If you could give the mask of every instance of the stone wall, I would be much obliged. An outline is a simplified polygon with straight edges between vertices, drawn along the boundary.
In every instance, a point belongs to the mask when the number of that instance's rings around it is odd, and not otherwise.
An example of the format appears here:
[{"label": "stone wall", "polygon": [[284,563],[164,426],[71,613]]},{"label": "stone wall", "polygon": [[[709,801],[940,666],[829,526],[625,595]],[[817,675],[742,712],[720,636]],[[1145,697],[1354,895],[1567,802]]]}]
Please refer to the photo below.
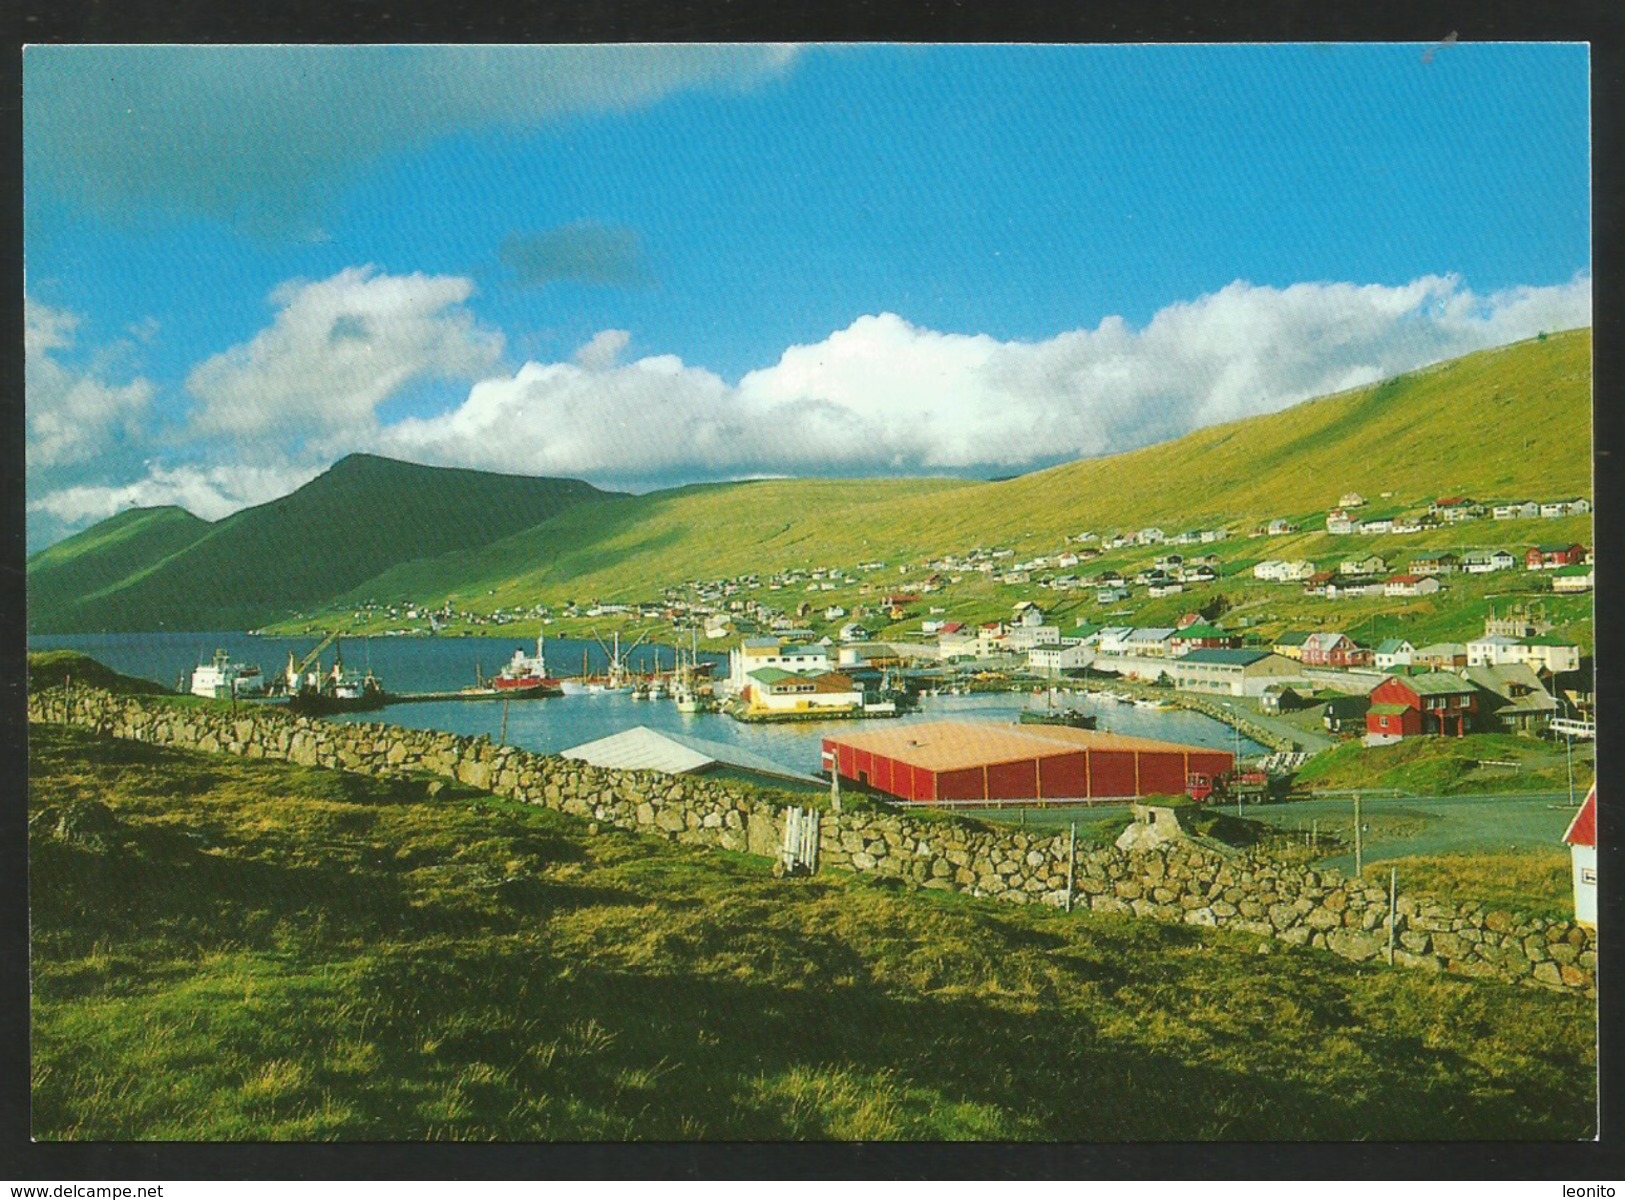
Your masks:
[{"label": "stone wall", "polygon": [[[126,739],[382,775],[429,771],[510,798],[688,844],[777,856],[784,834],[783,800],[702,778],[611,770],[446,733],[304,718],[267,706],[175,703],[76,688],[30,694],[30,720],[70,722]],[[1076,906],[1192,925],[1238,929],[1293,944],[1323,948],[1355,961],[1387,961],[1387,890],[1262,852],[1241,853],[1212,843],[1180,839],[1142,852],[1096,847],[1078,853],[1073,869]],[[1067,838],[934,814],[850,809],[821,814],[819,866],[870,874],[925,888],[966,892],[1009,902],[1062,905],[1067,883]],[[1572,923],[1400,895],[1395,906],[1395,964],[1491,977],[1595,995],[1595,931]]]}]

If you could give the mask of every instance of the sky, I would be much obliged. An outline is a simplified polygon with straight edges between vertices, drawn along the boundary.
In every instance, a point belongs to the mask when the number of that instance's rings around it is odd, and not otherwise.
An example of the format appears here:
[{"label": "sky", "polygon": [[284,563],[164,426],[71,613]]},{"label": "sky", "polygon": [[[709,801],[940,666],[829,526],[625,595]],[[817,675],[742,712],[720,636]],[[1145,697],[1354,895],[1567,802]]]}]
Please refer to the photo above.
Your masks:
[{"label": "sky", "polygon": [[24,53],[25,352],[29,547],[35,550],[129,507],[177,503],[210,520],[287,493],[351,451],[523,474],[570,476],[624,491],[769,475],[996,477],[1141,446],[1479,349],[1591,323],[1588,53],[1583,45],[1116,46],[30,47]]}]

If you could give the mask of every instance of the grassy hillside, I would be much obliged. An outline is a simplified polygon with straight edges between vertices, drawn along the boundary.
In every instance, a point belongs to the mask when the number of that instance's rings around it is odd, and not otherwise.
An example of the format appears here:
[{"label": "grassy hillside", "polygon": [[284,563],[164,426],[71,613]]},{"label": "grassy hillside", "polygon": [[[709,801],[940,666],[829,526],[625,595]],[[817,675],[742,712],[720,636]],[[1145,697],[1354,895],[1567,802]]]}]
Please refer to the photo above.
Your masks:
[{"label": "grassy hillside", "polygon": [[[670,584],[799,566],[852,566],[871,558],[892,564],[997,544],[1035,553],[1058,550],[1069,535],[1161,525],[1171,532],[1222,523],[1241,533],[1272,516],[1300,520],[1307,531],[1293,539],[1230,540],[1216,547],[1226,556],[1389,551],[1403,539],[1329,539],[1323,515],[1345,490],[1359,490],[1380,508],[1398,508],[1456,492],[1484,499],[1591,495],[1591,331],[1578,330],[1488,351],[1263,417],[1206,429],[1177,441],[1110,458],[1075,463],[1004,482],[791,480],[700,486],[608,500],[584,484],[415,468],[357,456],[286,499],[233,516],[152,568],[62,601],[46,551],[30,567],[34,630],[262,625],[278,615],[284,628],[302,627],[320,605],[330,615],[367,600],[437,606],[448,599],[474,611],[574,600],[645,600]],[[1491,537],[1519,541],[1559,536],[1555,522],[1477,523],[1414,537],[1402,545],[1412,549]]]},{"label": "grassy hillside", "polygon": [[1595,1009],[1583,999],[1485,981],[1371,967],[1237,933],[881,887],[838,874],[774,881],[764,860],[688,849],[450,787],[189,753],[38,725],[31,730],[33,1133],[37,1139],[1036,1139],[1040,1140],[1583,1139],[1594,1132]]},{"label": "grassy hillside", "polygon": [[[320,604],[401,561],[484,544],[533,525],[578,504],[607,496],[582,481],[518,477],[417,465],[354,454],[284,498],[234,514],[166,553],[137,558],[104,524],[87,531],[79,548],[70,543],[43,552],[29,563],[30,629],[38,633],[84,630],[206,629],[251,626]],[[117,563],[105,565],[109,543],[120,551]],[[170,517],[159,521],[197,532],[195,527]],[[147,527],[139,514],[122,526]]]},{"label": "grassy hillside", "polygon": [[[1591,496],[1591,332],[1581,329],[1474,355],[1271,415],[1206,429],[1179,440],[1111,458],[1074,463],[1005,482],[980,484],[923,481],[893,489],[872,481],[780,481],[685,489],[624,499],[614,506],[575,511],[477,552],[415,562],[369,582],[347,598],[436,602],[451,597],[486,608],[564,599],[649,597],[663,584],[792,566],[853,565],[870,557],[895,562],[992,545],[1055,550],[1073,533],[1163,525],[1171,531],[1224,523],[1241,532],[1272,516],[1300,518],[1308,531],[1296,545],[1283,538],[1256,544],[1258,555],[1358,547],[1363,554],[1392,539],[1347,538],[1333,546],[1323,533],[1324,514],[1345,490],[1359,490],[1377,506],[1395,508],[1458,492],[1485,498]],[[1413,548],[1486,536],[1485,522],[1410,539]],[[1494,531],[1506,537],[1545,538],[1558,532],[1543,521]]]},{"label": "grassy hillside", "polygon": [[[1392,745],[1369,747],[1356,738],[1312,758],[1297,775],[1298,784],[1314,789],[1396,789],[1413,794],[1438,795],[1532,791],[1562,792],[1569,785],[1565,748],[1514,735],[1473,734],[1460,738],[1408,738]],[[1582,796],[1594,776],[1594,762],[1587,746],[1574,760],[1576,788]],[[1517,762],[1518,768],[1479,765],[1486,762]]]},{"label": "grassy hillside", "polygon": [[116,586],[123,580],[151,568],[208,535],[211,524],[176,506],[130,510],[116,515],[33,556],[28,563],[28,597],[30,609],[46,618],[71,611],[81,598]]}]

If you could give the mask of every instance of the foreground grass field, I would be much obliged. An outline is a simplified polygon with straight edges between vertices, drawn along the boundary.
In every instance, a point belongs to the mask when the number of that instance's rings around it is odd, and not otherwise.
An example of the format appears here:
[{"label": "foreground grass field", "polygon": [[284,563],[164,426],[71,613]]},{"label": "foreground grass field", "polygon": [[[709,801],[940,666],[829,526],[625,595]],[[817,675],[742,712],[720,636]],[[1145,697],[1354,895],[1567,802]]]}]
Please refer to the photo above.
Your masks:
[{"label": "foreground grass field", "polygon": [[852,1138],[1152,1140],[1215,1139],[1575,1139],[1593,1132],[1594,1008],[1573,996],[1369,966],[1236,934],[881,888],[841,875],[774,881],[762,860],[680,848],[430,781],[383,782],[353,775],[174,751],[38,725],[31,730],[30,840],[33,905],[34,1136],[43,1139],[535,1139]]}]

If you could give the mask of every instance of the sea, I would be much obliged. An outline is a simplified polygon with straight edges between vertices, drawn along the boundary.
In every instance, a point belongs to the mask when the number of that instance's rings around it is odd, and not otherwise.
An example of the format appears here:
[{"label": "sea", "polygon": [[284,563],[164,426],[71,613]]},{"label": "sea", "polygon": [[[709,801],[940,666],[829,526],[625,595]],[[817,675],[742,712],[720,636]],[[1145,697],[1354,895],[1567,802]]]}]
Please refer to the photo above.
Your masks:
[{"label": "sea", "polygon": [[[378,711],[329,717],[334,721],[377,722],[475,736],[505,737],[508,744],[539,753],[556,753],[639,726],[742,747],[798,773],[818,774],[822,738],[854,727],[851,721],[743,724],[722,713],[680,713],[671,699],[639,700],[627,693],[570,695],[513,702],[459,700],[404,704]],[[179,632],[31,636],[30,650],[69,649],[85,653],[118,672],[179,688],[194,667],[222,648],[238,661],[257,664],[269,675],[285,667],[290,651],[301,660],[314,646],[313,640],[221,632]],[[534,654],[534,639],[489,637],[380,637],[347,639],[340,645],[347,667],[373,670],[388,691],[397,693],[454,692],[496,672],[520,648]],[[1269,750],[1204,714],[1183,710],[1157,711],[1090,697],[1065,696],[1065,703],[1098,715],[1100,730],[1255,756]],[[886,721],[904,724],[940,720],[1015,722],[1023,707],[1043,707],[1044,696],[1025,693],[922,696],[918,710]],[[550,672],[559,677],[606,671],[609,657],[597,642],[549,638],[544,648]],[[624,656],[634,672],[672,669],[676,648],[644,644]],[[700,659],[719,663],[718,676],[726,672],[727,655],[700,651]],[[321,656],[325,666],[333,663],[332,647]]]}]

